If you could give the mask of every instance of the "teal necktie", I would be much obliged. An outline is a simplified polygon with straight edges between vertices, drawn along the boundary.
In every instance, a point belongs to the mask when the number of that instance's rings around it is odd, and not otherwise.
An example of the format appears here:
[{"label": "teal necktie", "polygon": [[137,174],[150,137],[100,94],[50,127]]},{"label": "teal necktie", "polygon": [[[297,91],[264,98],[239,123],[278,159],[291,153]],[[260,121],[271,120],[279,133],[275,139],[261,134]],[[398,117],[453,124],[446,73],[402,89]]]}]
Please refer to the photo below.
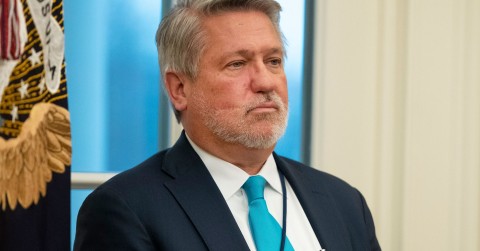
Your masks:
[{"label": "teal necktie", "polygon": [[[269,212],[264,197],[264,191],[266,180],[261,176],[251,176],[244,184],[242,187],[247,194],[249,206],[249,219],[250,227],[255,244],[258,251],[280,251],[281,243],[282,230],[279,224]],[[284,250],[288,251],[292,251],[294,250],[288,238],[286,238]]]}]

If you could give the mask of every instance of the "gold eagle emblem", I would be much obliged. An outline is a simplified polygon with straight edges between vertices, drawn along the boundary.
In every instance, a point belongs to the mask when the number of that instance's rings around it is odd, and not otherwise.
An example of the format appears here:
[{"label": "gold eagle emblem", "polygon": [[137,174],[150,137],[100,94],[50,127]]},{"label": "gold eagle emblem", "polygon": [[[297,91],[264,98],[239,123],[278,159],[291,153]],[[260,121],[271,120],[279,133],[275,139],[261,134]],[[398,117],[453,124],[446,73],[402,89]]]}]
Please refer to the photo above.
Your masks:
[{"label": "gold eagle emblem", "polygon": [[52,180],[52,172],[61,173],[65,172],[65,166],[70,165],[72,149],[71,145],[70,118],[69,112],[63,107],[50,103],[38,103],[32,109],[29,117],[25,122],[18,137],[6,140],[0,137],[0,203],[4,212],[8,204],[11,210],[14,210],[19,203],[23,208],[29,208],[32,204],[36,204],[40,201],[40,196],[46,197],[47,183]]}]

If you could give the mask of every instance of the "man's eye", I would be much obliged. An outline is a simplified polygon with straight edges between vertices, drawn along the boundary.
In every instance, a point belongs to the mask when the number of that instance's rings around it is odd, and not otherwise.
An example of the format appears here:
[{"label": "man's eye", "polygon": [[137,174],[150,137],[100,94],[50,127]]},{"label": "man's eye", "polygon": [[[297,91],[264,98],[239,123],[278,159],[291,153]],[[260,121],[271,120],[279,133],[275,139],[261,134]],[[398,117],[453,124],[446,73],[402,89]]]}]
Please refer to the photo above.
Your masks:
[{"label": "man's eye", "polygon": [[280,66],[282,64],[282,60],[280,59],[272,59],[269,61],[271,65],[276,66]]},{"label": "man's eye", "polygon": [[240,61],[236,61],[234,62],[233,62],[229,64],[228,65],[229,68],[235,68],[233,69],[238,68],[239,68],[243,66],[244,64],[244,62]]}]

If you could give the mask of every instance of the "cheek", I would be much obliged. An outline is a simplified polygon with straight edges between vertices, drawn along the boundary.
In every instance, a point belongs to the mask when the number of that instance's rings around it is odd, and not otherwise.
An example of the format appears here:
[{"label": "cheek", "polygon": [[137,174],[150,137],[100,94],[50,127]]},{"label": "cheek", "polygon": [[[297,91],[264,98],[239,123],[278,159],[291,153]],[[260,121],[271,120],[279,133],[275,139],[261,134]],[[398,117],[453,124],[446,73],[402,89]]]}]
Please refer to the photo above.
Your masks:
[{"label": "cheek", "polygon": [[248,99],[248,93],[249,89],[248,84],[244,79],[238,78],[233,79],[225,78],[227,79],[222,79],[216,82],[216,85],[212,86],[208,89],[210,98],[211,97],[210,101],[214,104],[217,109],[232,109],[237,108],[243,106]]},{"label": "cheek", "polygon": [[206,90],[204,90],[202,97],[203,101],[210,109],[219,111],[222,110],[230,110],[238,106],[237,101],[238,103],[237,97],[233,94],[231,89],[225,88],[214,87],[210,87]]},{"label": "cheek", "polygon": [[232,110],[240,108],[245,104],[242,101],[243,99],[231,95],[229,96],[226,95],[222,96],[219,95],[216,100],[215,104],[214,104],[217,109],[220,110]]},{"label": "cheek", "polygon": [[280,84],[277,90],[278,94],[284,102],[284,103],[288,105],[288,88],[287,81],[285,75],[280,79]]}]

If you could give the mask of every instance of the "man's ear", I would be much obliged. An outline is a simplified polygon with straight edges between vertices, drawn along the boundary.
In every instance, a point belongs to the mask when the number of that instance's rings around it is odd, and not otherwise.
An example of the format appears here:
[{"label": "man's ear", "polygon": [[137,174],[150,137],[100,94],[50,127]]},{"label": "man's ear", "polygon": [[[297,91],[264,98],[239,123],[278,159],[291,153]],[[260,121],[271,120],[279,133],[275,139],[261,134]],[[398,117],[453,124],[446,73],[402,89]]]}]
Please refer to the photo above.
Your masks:
[{"label": "man's ear", "polygon": [[178,74],[173,72],[167,72],[164,79],[166,88],[170,99],[172,103],[176,110],[181,111],[185,110],[187,107],[187,98],[185,92],[185,84],[183,80],[184,78]]}]

